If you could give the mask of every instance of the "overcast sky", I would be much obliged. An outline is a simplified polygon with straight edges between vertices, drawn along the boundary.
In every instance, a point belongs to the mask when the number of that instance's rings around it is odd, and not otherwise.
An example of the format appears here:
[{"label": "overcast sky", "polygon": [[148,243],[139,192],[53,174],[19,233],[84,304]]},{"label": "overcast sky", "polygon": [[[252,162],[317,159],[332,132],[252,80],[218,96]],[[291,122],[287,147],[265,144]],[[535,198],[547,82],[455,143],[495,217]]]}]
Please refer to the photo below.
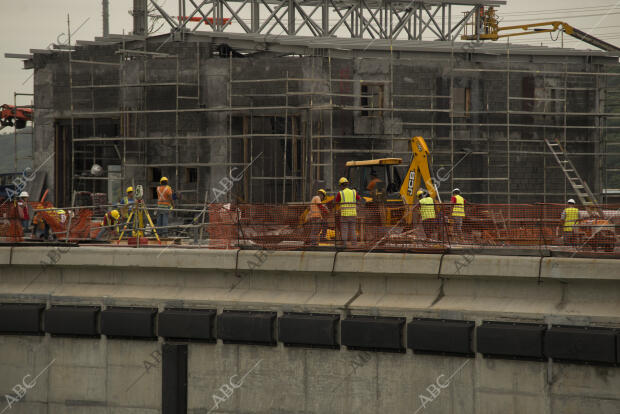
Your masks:
[{"label": "overcast sky", "polygon": [[[28,53],[30,49],[42,49],[50,47],[51,43],[67,42],[67,14],[70,15],[71,36],[72,44],[76,39],[91,40],[102,33],[101,0],[31,0],[26,2],[3,0],[0,15],[1,40],[0,51],[0,103],[13,103],[13,92],[32,92],[32,70],[23,70],[22,60],[4,58],[4,53]],[[593,35],[614,44],[620,44],[620,0],[545,0],[508,0],[508,4],[499,8],[498,13],[503,18],[502,25],[508,25],[553,20],[562,20]],[[129,11],[133,2],[129,0],[110,0],[110,33],[131,32],[132,20]],[[548,33],[517,38],[512,38],[511,42],[560,47],[560,41],[553,42]],[[176,15],[175,8],[178,2],[173,0],[158,0],[170,14]],[[565,36],[565,47],[589,48],[590,46]],[[18,99],[18,104],[29,104],[29,97]],[[191,3],[187,2],[188,14]]]}]

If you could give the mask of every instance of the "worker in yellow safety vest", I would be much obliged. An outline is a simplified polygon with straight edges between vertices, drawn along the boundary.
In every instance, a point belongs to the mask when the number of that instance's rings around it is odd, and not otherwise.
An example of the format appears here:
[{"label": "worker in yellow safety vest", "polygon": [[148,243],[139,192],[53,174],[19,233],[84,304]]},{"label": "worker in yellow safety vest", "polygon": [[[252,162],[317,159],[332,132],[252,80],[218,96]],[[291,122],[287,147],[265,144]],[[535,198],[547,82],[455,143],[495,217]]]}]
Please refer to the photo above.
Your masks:
[{"label": "worker in yellow safety vest", "polygon": [[364,201],[357,192],[356,190],[349,188],[349,182],[346,177],[341,177],[339,181],[339,185],[341,189],[334,198],[333,202],[340,205],[340,235],[345,248],[349,247],[349,240],[352,246],[356,246],[357,244],[356,226],[357,222],[357,203]]},{"label": "worker in yellow safety vest", "polygon": [[132,186],[128,186],[126,190],[126,197],[122,198],[120,204],[120,210],[123,220],[127,220],[128,216],[129,216],[130,210],[135,204],[134,190]]},{"label": "worker in yellow safety vest", "polygon": [[168,221],[170,212],[173,208],[173,193],[172,189],[168,184],[168,180],[166,176],[160,178],[160,186],[157,187],[158,202],[157,227],[160,236],[167,237],[168,233]]},{"label": "worker in yellow safety vest", "polygon": [[579,219],[579,210],[575,207],[575,203],[574,199],[569,199],[567,202],[567,207],[563,211],[561,217],[563,221],[563,237],[565,245],[572,245],[576,244],[576,226]]},{"label": "worker in yellow safety vest", "polygon": [[437,226],[437,221],[435,208],[434,201],[424,190],[420,190],[416,193],[419,199],[421,220],[425,234],[427,238],[432,238],[436,230]]},{"label": "worker in yellow safety vest", "polygon": [[118,235],[119,231],[118,223],[120,218],[120,214],[118,210],[115,209],[105,214],[101,223],[101,228],[97,236],[96,235],[96,240],[102,240],[107,239],[114,234],[114,233]]},{"label": "worker in yellow safety vest", "polygon": [[454,224],[453,229],[454,234],[460,237],[462,232],[462,223],[465,216],[465,199],[461,195],[459,187],[453,190],[453,195],[451,199],[451,203],[453,204],[452,211],[452,219]]}]

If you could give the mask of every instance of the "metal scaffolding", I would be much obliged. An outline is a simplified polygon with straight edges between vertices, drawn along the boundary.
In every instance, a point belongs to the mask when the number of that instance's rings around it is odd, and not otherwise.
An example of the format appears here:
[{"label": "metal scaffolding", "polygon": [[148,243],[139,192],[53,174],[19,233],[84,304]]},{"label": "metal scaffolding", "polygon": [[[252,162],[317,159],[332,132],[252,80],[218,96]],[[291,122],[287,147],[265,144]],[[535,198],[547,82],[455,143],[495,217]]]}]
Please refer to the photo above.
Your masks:
[{"label": "metal scaffolding", "polygon": [[[344,157],[399,157],[409,161],[408,131],[421,131],[430,146],[435,170],[451,170],[467,153],[472,159],[466,175],[456,168],[440,191],[446,196],[457,184],[470,197],[482,203],[516,203],[530,198],[552,203],[568,197],[572,192],[542,137],[558,137],[571,155],[596,168],[594,188],[603,189],[618,169],[609,166],[605,158],[617,156],[619,126],[607,124],[609,120],[620,120],[620,107],[606,98],[620,94],[620,73],[614,68],[599,67],[581,72],[571,68],[567,56],[559,66],[557,60],[546,62],[543,49],[539,63],[548,69],[527,68],[512,59],[513,46],[507,44],[494,65],[465,65],[463,59],[470,59],[474,52],[454,43],[437,47],[450,55],[445,64],[447,87],[439,87],[435,73],[415,72],[424,86],[414,90],[402,89],[402,68],[413,62],[392,47],[370,50],[364,61],[390,62],[382,78],[355,76],[334,69],[335,59],[343,60],[337,48],[316,49],[305,57],[309,65],[301,75],[284,71],[275,78],[266,70],[262,78],[242,69],[247,61],[235,50],[224,50],[228,73],[219,75],[226,83],[226,99],[210,106],[202,92],[204,86],[201,45],[210,43],[175,42],[160,50],[160,46],[130,37],[117,43],[115,60],[100,61],[71,58],[75,52],[68,52],[70,102],[71,194],[82,191],[100,192],[109,177],[91,177],[86,170],[95,161],[111,165],[103,154],[115,154],[122,167],[118,179],[123,185],[136,184],[136,170],[149,187],[156,179],[152,169],[167,168],[174,170],[173,181],[184,196],[182,206],[195,207],[218,200],[202,195],[215,186],[224,171],[227,176],[243,171],[243,179],[232,188],[232,199],[273,203],[307,201],[319,185],[333,189]],[[485,94],[494,85],[504,85],[503,103],[487,100],[492,96],[480,97],[475,85],[462,83],[473,76],[488,83]],[[542,187],[529,190],[514,185],[526,164],[540,170]],[[222,120],[226,124],[190,134],[181,127],[193,115]],[[96,90],[115,90],[121,104],[117,110],[97,109]],[[174,133],[169,135],[150,131],[148,123],[164,116],[174,116]],[[174,106],[151,109],[158,88],[174,88]],[[118,136],[98,136],[98,119],[118,119],[120,128]],[[150,80],[150,67],[155,60],[173,62],[166,67],[172,79]],[[95,82],[98,66],[118,69],[118,83]],[[224,156],[201,159],[200,147],[221,144]],[[150,145],[168,144],[169,156],[151,161]],[[92,133],[76,129],[76,121],[91,121]],[[130,67],[134,69],[140,64],[142,79],[127,79]],[[354,123],[353,128],[343,128],[344,119]],[[595,103],[595,107],[581,107],[581,101]],[[483,105],[472,103],[477,99],[487,99]],[[80,106],[76,105],[76,90],[79,95]],[[522,87],[512,90],[517,81]],[[196,66],[187,67],[193,59]]]}]

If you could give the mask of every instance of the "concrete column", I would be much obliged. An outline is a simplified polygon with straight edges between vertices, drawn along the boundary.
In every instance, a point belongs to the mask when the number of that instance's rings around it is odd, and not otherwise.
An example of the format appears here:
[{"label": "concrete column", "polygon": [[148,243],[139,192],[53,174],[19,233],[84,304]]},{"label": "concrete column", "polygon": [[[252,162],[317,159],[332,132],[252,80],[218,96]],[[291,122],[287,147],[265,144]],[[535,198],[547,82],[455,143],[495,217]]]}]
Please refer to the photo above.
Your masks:
[{"label": "concrete column", "polygon": [[[54,196],[55,192],[54,167],[56,158],[54,157],[55,143],[54,108],[55,108],[53,80],[54,78],[54,66],[49,64],[44,67],[40,68],[34,70],[34,90],[38,92],[34,95],[34,101],[35,109],[33,119],[35,127],[33,141],[33,167],[37,172],[37,176],[45,174],[46,178],[43,182],[45,188],[49,188],[49,194],[46,200],[55,202]],[[35,198],[38,200],[38,193]]]},{"label": "concrete column", "polygon": [[102,16],[103,24],[102,33],[104,37],[108,36],[109,34],[109,0],[102,0]]},{"label": "concrete column", "polygon": [[148,35],[148,13],[147,0],[133,0],[133,34],[138,35]]}]

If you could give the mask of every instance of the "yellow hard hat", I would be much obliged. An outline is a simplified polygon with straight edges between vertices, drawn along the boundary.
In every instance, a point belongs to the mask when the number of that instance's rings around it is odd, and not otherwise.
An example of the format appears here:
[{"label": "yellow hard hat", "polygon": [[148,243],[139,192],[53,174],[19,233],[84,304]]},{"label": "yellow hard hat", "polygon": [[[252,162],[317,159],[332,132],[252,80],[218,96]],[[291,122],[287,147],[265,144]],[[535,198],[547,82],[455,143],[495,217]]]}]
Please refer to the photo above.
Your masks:
[{"label": "yellow hard hat", "polygon": [[168,178],[164,176],[160,178],[160,183],[164,181],[168,181]]},{"label": "yellow hard hat", "polygon": [[422,190],[418,190],[417,195],[419,197],[423,195],[424,193],[424,191]]},{"label": "yellow hard hat", "polygon": [[126,191],[127,193],[135,191],[134,190],[132,186],[128,186],[130,187],[127,187]]},{"label": "yellow hard hat", "polygon": [[349,182],[346,177],[341,177],[339,180],[339,185],[341,185],[345,183],[349,183]]},{"label": "yellow hard hat", "polygon": [[324,195],[325,196],[327,195],[325,190],[324,189],[320,189],[316,192],[319,193],[320,193]]},{"label": "yellow hard hat", "polygon": [[120,216],[120,214],[118,210],[112,210],[110,213],[113,218],[117,220]]},{"label": "yellow hard hat", "polygon": [[66,215],[66,212],[63,210],[57,210],[57,214],[62,215]]}]

